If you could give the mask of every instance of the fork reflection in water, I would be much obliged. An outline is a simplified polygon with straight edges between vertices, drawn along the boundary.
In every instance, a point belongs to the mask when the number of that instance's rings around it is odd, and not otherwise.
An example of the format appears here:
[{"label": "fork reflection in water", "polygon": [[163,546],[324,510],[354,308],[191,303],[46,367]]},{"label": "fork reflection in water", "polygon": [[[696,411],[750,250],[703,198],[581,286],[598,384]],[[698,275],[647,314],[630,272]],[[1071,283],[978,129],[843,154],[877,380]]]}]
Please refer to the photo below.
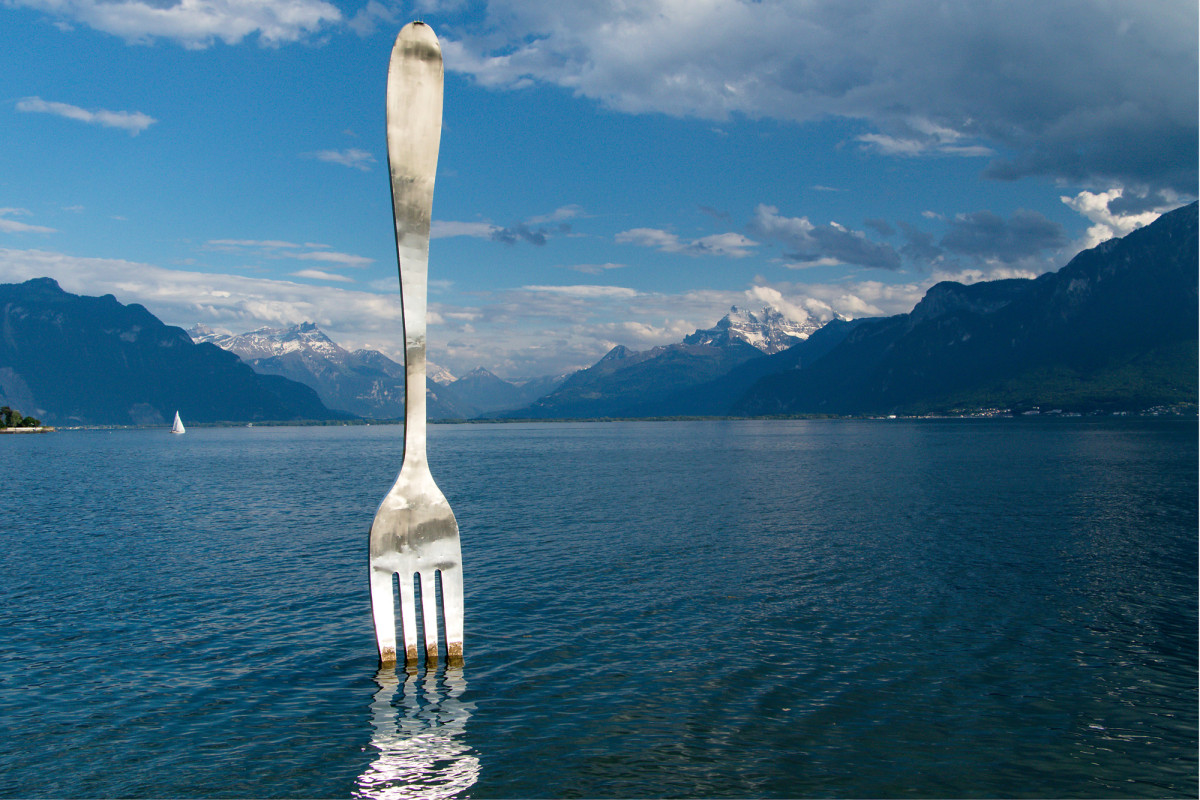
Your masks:
[{"label": "fork reflection in water", "polygon": [[480,769],[479,759],[461,738],[474,704],[460,700],[467,687],[461,667],[447,666],[430,670],[380,668],[374,677],[379,687],[371,704],[372,746],[377,752],[374,761],[357,780],[355,798],[450,798],[468,789],[477,781]]}]

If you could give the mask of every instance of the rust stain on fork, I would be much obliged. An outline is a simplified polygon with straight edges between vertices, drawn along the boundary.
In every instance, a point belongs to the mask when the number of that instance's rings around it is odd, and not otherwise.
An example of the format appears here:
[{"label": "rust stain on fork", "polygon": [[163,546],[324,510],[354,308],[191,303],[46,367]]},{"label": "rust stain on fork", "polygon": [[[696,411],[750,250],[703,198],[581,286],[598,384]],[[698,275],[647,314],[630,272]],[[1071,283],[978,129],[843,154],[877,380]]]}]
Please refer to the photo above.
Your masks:
[{"label": "rust stain on fork", "polygon": [[392,51],[387,82],[387,142],[400,281],[405,349],[405,402],[404,455],[399,477],[380,505],[370,531],[370,577],[373,619],[381,664],[390,665],[398,662],[392,575],[398,575],[405,662],[415,665],[419,657],[414,579],[420,580],[426,661],[432,663],[438,660],[437,577],[441,578],[442,613],[448,662],[461,662],[463,655],[463,617],[461,555],[457,522],[445,498],[432,479],[426,455],[426,332],[429,236],[442,115],[443,69],[440,48],[431,27],[416,21],[401,29]]}]

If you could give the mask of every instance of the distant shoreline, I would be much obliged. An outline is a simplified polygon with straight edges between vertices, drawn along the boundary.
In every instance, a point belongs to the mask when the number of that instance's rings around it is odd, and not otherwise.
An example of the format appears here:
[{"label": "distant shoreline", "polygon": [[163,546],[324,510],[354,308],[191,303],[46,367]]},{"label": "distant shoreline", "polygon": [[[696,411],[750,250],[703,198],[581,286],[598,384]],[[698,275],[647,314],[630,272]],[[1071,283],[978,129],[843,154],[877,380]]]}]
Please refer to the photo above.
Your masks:
[{"label": "distant shoreline", "polygon": [[18,428],[0,428],[0,434],[14,434],[37,433],[45,433],[54,432],[56,429],[50,426],[38,426],[40,427]]},{"label": "distant shoreline", "polygon": [[[1160,406],[1138,411],[1118,411],[1066,412],[1057,409],[1017,411],[1010,409],[989,409],[958,413],[830,415],[810,414],[767,416],[671,416],[647,417],[543,418],[429,419],[428,425],[476,425],[544,423],[553,424],[588,423],[721,421],[794,421],[799,420],[870,421],[975,420],[1038,420],[1072,419],[1091,420],[1120,418],[1137,419],[1155,418],[1196,421],[1200,414],[1194,405],[1181,404],[1173,407]],[[310,421],[278,421],[189,423],[189,429],[296,427],[338,427],[403,426],[403,420],[356,420]],[[169,430],[169,426],[157,425],[75,425],[61,427],[57,430]],[[8,433],[52,431],[56,428],[0,430]]]}]

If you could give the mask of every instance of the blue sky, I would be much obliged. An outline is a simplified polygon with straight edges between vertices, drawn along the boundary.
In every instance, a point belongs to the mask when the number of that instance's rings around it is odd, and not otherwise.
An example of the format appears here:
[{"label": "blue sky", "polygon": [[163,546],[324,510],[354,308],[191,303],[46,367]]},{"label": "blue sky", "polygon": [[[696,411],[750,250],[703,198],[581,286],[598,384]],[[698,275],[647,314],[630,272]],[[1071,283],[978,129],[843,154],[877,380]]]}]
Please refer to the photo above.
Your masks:
[{"label": "blue sky", "polygon": [[0,22],[0,282],[52,276],[68,291],[141,303],[170,325],[204,324],[234,333],[313,320],[342,345],[402,353],[384,130],[384,97],[389,50],[399,27],[417,17],[432,25],[442,44],[447,76],[430,267],[429,359],[459,374],[481,365],[507,378],[548,374],[589,365],[618,343],[636,349],[677,341],[736,306],[774,305],[795,319],[906,313],[933,282],[1037,275],[1059,267],[1082,248],[1128,232],[1197,196],[1197,6],[1194,0],[939,2],[648,0],[643,3],[516,1],[387,3],[376,0],[1,0]]}]

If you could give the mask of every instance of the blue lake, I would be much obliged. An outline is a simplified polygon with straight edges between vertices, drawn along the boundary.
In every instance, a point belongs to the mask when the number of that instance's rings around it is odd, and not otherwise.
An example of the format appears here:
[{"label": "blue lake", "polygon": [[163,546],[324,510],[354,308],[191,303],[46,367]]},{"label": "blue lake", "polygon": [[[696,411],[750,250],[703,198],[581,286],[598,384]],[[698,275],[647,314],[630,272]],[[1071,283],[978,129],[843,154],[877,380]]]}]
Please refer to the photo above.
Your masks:
[{"label": "blue lake", "polygon": [[460,520],[466,592],[466,659],[462,670],[378,671],[366,583],[366,529],[400,466],[400,427],[190,429],[183,437],[160,431],[95,431],[0,437],[0,726],[0,796],[73,798],[244,797],[1176,797],[1197,795],[1197,426],[1195,421],[1086,419],[660,422],[432,426],[432,471]]}]

